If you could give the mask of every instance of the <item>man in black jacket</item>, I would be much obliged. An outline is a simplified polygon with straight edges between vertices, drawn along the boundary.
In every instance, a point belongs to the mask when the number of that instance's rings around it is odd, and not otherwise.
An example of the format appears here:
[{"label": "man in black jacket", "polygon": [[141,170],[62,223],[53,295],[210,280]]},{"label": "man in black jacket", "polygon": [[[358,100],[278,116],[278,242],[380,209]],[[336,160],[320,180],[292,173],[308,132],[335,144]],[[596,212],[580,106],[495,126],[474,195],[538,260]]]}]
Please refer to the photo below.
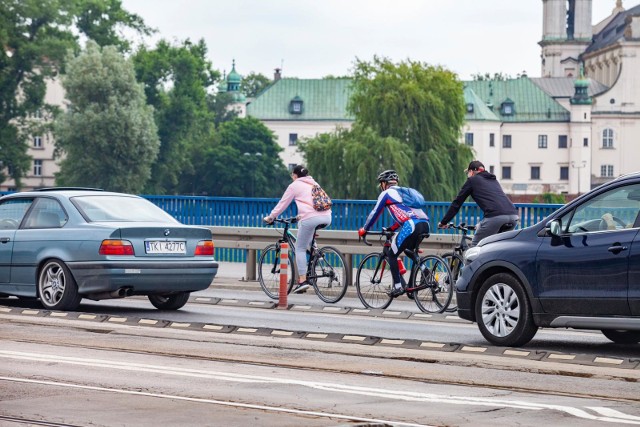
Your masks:
[{"label": "man in black jacket", "polygon": [[510,223],[515,227],[519,220],[518,211],[502,189],[495,175],[486,171],[483,164],[477,160],[473,160],[466,170],[468,178],[446,213],[438,225],[438,228],[448,228],[449,221],[456,215],[468,196],[472,197],[484,214],[484,218],[476,225],[475,233],[470,246],[474,246],[484,238],[497,233],[503,225]]}]

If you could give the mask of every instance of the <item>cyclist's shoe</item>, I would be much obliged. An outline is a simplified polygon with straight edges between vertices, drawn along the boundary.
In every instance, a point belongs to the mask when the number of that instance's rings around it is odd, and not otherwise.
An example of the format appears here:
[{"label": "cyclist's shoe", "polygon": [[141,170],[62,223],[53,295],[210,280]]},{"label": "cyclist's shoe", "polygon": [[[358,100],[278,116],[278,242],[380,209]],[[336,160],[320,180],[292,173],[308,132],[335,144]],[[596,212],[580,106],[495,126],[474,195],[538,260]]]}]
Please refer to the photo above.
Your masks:
[{"label": "cyclist's shoe", "polygon": [[401,295],[405,293],[405,290],[402,288],[395,288],[395,287],[388,291],[387,290],[387,295],[391,297],[396,297]]},{"label": "cyclist's shoe", "polygon": [[310,288],[311,285],[306,281],[303,282],[298,284],[292,291],[292,293],[299,294],[306,293],[307,289]]}]

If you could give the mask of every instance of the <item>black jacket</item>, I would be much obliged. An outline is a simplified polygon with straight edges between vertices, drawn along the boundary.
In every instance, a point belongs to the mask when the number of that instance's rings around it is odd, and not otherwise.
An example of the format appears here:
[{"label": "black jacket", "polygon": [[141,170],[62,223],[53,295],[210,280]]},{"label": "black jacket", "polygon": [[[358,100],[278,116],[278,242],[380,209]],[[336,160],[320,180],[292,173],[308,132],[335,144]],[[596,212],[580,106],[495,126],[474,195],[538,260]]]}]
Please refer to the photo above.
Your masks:
[{"label": "black jacket", "polygon": [[456,215],[468,196],[471,196],[481,209],[487,218],[503,215],[517,215],[518,211],[510,200],[505,194],[495,176],[487,171],[483,171],[467,179],[465,183],[442,219],[440,223],[444,225],[448,223]]}]

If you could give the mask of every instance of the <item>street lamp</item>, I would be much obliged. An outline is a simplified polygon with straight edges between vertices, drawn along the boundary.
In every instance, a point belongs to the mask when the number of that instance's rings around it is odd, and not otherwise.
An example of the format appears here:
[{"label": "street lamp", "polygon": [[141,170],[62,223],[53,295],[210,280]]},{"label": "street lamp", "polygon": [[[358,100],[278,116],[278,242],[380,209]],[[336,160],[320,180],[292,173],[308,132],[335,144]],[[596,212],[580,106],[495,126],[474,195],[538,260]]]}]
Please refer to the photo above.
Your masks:
[{"label": "street lamp", "polygon": [[578,166],[577,162],[573,161],[571,163],[572,168],[578,169],[578,195],[580,195],[580,181],[581,169],[586,167],[586,161],[582,160]]},{"label": "street lamp", "polygon": [[[254,197],[254,193],[255,177],[257,162],[255,165],[253,164],[251,176],[251,189],[250,193],[251,197]],[[243,154],[249,158],[254,159],[259,160],[263,154],[259,152],[253,153],[246,152]],[[253,159],[251,162],[253,163]]]}]

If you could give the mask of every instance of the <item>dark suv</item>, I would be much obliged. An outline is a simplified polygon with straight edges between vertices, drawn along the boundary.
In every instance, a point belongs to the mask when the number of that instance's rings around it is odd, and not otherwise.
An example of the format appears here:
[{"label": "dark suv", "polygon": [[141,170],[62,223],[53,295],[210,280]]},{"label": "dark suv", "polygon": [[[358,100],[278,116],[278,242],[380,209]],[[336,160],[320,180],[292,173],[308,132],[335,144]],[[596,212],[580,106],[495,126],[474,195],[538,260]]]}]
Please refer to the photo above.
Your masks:
[{"label": "dark suv", "polygon": [[488,237],[465,253],[465,266],[455,287],[460,318],[477,322],[481,333],[492,344],[504,346],[519,346],[531,341],[539,327],[557,327],[601,330],[606,337],[617,343],[633,344],[640,342],[640,183],[640,172],[618,178],[591,191],[564,206],[535,226]]}]

